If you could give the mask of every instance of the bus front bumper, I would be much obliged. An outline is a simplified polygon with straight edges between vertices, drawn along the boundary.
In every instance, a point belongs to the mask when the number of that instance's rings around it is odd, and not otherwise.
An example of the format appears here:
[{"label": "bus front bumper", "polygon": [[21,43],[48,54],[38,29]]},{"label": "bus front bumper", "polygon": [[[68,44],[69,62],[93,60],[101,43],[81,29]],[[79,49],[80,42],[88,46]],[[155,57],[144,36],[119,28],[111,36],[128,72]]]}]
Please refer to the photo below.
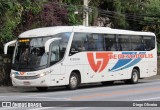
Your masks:
[{"label": "bus front bumper", "polygon": [[26,79],[21,80],[23,79],[18,79],[14,77],[11,77],[12,81],[12,85],[15,86],[21,86],[25,87],[23,86],[32,87],[46,87],[47,86],[48,87],[50,83],[49,81],[51,80],[47,80],[48,78],[48,76],[44,76],[36,79],[28,79],[24,80]]}]

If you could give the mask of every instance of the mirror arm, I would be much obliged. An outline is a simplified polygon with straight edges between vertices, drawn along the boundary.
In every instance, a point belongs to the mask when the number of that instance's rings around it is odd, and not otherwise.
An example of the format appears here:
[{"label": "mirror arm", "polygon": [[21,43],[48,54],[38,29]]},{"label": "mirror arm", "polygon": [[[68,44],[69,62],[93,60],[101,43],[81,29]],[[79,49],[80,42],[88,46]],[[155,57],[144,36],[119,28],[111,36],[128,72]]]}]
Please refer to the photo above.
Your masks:
[{"label": "mirror arm", "polygon": [[50,51],[49,50],[50,44],[54,41],[62,39],[60,38],[53,38],[48,40],[47,40],[45,44],[45,51],[46,53]]},{"label": "mirror arm", "polygon": [[9,42],[5,44],[4,45],[4,54],[7,54],[8,49],[8,45],[9,46],[16,43],[17,40],[14,40]]}]

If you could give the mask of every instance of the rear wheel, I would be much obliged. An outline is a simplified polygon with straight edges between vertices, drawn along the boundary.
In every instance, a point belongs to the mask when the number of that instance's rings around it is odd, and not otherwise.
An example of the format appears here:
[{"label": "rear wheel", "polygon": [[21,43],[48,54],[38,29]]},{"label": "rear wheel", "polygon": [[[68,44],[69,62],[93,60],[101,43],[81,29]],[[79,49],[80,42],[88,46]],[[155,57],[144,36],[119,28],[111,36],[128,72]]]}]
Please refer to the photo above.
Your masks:
[{"label": "rear wheel", "polygon": [[80,81],[80,79],[78,75],[74,72],[72,72],[69,79],[69,85],[67,85],[67,88],[71,90],[74,90],[78,88]]},{"label": "rear wheel", "polygon": [[39,90],[37,91],[45,91],[49,88],[47,87],[35,87]]},{"label": "rear wheel", "polygon": [[127,80],[126,83],[134,84],[138,83],[139,77],[139,71],[137,69],[133,69],[131,77],[131,79]]}]

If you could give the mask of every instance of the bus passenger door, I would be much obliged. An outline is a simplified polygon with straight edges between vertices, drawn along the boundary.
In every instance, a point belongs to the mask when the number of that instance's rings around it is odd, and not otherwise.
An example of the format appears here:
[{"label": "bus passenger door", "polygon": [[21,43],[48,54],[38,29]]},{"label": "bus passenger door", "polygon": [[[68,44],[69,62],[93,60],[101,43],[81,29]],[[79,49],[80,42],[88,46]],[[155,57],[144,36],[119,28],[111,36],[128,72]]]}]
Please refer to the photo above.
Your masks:
[{"label": "bus passenger door", "polygon": [[55,40],[57,41],[53,41],[50,46],[50,53],[49,51],[50,55],[50,63],[49,61],[50,65],[51,77],[50,76],[51,82],[52,84],[57,85],[61,85],[66,81],[62,80],[60,79],[62,79],[61,72],[62,65],[60,61],[62,59],[60,55],[60,40]]}]

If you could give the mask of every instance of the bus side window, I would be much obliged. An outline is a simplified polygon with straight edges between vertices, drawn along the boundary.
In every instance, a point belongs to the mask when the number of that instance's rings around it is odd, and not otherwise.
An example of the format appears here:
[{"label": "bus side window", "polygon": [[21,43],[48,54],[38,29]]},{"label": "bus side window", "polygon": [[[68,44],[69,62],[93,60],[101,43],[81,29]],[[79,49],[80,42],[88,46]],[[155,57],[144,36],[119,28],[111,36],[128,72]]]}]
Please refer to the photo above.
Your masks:
[{"label": "bus side window", "polygon": [[88,49],[86,50],[91,51],[96,51],[95,39],[94,39],[92,35],[91,35],[89,36],[88,37]]},{"label": "bus side window", "polygon": [[87,37],[87,34],[85,33],[75,33],[73,39],[70,50],[70,54],[68,55],[72,55],[75,54],[79,52],[86,51],[86,48],[88,47],[85,46]]},{"label": "bus side window", "polygon": [[104,35],[104,40],[105,44],[104,42],[105,46],[106,51],[116,51],[117,49],[116,36],[117,35]]},{"label": "bus side window", "polygon": [[142,41],[142,36],[131,36],[131,50],[134,51],[144,51],[143,40]]},{"label": "bus side window", "polygon": [[155,44],[154,46],[155,42],[155,38],[151,36],[144,36],[143,39],[144,49],[145,51],[149,51],[155,48]]},{"label": "bus side window", "polygon": [[126,35],[119,35],[118,38],[118,45],[119,49],[117,50],[122,51],[130,51],[131,49],[130,44],[130,40],[128,36]]},{"label": "bus side window", "polygon": [[95,39],[96,49],[96,51],[104,51],[105,50],[104,47],[104,39],[103,34],[96,34],[96,36],[95,37],[98,37],[96,38],[94,38],[94,34],[93,35],[94,40]]},{"label": "bus side window", "polygon": [[62,38],[60,41],[60,54],[59,52],[60,59],[63,59],[66,49],[69,39],[70,33],[62,33],[58,35]]},{"label": "bus side window", "polygon": [[60,60],[59,51],[59,44],[58,46],[59,42],[60,41],[54,41],[51,45],[51,54],[50,61],[50,65],[52,65],[56,63]]}]

